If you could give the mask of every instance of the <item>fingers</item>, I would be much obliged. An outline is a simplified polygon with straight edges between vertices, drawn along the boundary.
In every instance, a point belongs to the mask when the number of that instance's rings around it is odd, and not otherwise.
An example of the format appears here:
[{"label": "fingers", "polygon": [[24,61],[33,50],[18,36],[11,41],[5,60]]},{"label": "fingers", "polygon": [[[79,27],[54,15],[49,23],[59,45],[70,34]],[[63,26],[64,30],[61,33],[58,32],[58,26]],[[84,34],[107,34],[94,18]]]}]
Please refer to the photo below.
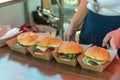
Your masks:
[{"label": "fingers", "polygon": [[108,43],[107,45],[108,42],[108,40],[109,42],[112,36],[111,33],[108,33],[103,40],[103,42],[102,46],[105,46],[109,48]]},{"label": "fingers", "polygon": [[108,44],[107,44],[104,46],[108,49],[110,49],[112,47]]},{"label": "fingers", "polygon": [[112,49],[116,49],[120,48],[120,35],[116,33],[116,34],[113,35],[110,41],[110,46],[111,44]]},{"label": "fingers", "polygon": [[75,35],[74,34],[70,37],[69,41],[75,41]]},{"label": "fingers", "polygon": [[64,39],[65,41],[69,41],[69,35],[68,37],[67,33],[64,34]]},{"label": "fingers", "polygon": [[118,29],[113,31],[113,35],[111,40],[110,43],[112,48],[115,49],[119,49],[120,47],[120,28],[118,28]]},{"label": "fingers", "polygon": [[75,41],[75,34],[67,33],[65,33],[64,36],[64,41]]}]

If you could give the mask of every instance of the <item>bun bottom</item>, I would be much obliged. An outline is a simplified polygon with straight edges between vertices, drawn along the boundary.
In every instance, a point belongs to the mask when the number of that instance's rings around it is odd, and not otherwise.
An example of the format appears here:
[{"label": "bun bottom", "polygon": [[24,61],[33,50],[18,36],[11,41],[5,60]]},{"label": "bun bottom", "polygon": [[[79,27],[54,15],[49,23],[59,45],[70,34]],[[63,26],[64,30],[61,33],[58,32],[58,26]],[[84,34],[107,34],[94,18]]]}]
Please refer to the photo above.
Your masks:
[{"label": "bun bottom", "polygon": [[66,61],[72,61],[70,59],[60,58],[59,59]]},{"label": "bun bottom", "polygon": [[40,55],[45,55],[52,54],[55,50],[56,49],[53,50],[51,49],[47,51],[36,51],[33,53]]},{"label": "bun bottom", "polygon": [[86,58],[85,56],[82,60],[84,64],[86,64],[90,66],[95,66],[91,64],[87,62],[86,63]]},{"label": "bun bottom", "polygon": [[84,57],[82,60],[84,64],[86,64],[90,66],[96,66],[106,64],[108,62],[110,61],[102,61],[104,62],[98,61],[98,62],[93,59],[94,60],[88,60],[87,57]]}]

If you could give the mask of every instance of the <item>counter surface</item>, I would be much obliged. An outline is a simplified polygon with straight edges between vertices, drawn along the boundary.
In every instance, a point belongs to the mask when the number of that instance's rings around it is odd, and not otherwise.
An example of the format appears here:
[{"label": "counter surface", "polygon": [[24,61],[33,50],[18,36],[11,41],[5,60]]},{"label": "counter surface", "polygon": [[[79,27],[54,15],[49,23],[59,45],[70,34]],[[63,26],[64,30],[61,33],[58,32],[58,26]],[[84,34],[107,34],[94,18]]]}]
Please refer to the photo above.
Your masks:
[{"label": "counter surface", "polygon": [[120,60],[118,59],[114,59],[112,63],[103,71],[105,72],[95,72],[87,70],[81,69],[79,65],[78,65],[75,67],[70,66],[58,63],[53,59],[52,61],[48,61],[42,60],[35,58],[33,58],[31,54],[23,54],[11,51],[7,46],[6,47],[0,48],[0,80],[120,80]]}]

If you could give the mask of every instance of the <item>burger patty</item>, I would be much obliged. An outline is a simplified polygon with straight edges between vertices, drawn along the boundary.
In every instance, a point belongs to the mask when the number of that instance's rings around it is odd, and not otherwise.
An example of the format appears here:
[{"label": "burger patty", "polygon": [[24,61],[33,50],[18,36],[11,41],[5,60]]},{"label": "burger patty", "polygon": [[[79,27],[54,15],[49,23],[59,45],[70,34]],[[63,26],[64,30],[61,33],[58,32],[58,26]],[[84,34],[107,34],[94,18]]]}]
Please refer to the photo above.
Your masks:
[{"label": "burger patty", "polygon": [[78,55],[79,54],[67,54],[59,53],[59,58],[68,59],[73,60],[71,59],[75,59]]},{"label": "burger patty", "polygon": [[47,50],[43,51],[37,48],[35,50],[36,52],[44,54],[50,54],[51,53],[56,49],[52,47],[49,47]]},{"label": "burger patty", "polygon": [[85,58],[85,62],[89,63],[90,64],[95,66],[96,65],[104,64],[106,61],[96,60],[87,56]]},{"label": "burger patty", "polygon": [[91,60],[92,61],[88,61],[88,63],[90,63],[92,65],[97,65],[99,64],[95,62]]}]

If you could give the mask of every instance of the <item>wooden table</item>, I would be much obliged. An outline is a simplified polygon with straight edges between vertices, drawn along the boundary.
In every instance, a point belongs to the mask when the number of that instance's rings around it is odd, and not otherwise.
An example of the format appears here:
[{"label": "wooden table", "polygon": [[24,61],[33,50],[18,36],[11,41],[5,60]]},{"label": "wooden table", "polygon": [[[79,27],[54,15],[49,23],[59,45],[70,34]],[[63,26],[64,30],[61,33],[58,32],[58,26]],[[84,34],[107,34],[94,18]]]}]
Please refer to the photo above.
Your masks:
[{"label": "wooden table", "polygon": [[120,60],[118,59],[114,59],[112,63],[106,68],[104,72],[94,72],[82,69],[81,69],[79,65],[78,65],[75,67],[70,66],[58,63],[53,59],[54,60],[48,61],[42,60],[35,58],[34,59],[30,53],[29,55],[29,53],[25,55],[20,53],[15,52],[11,51],[6,45],[6,47],[0,48],[0,80],[120,80]]}]

